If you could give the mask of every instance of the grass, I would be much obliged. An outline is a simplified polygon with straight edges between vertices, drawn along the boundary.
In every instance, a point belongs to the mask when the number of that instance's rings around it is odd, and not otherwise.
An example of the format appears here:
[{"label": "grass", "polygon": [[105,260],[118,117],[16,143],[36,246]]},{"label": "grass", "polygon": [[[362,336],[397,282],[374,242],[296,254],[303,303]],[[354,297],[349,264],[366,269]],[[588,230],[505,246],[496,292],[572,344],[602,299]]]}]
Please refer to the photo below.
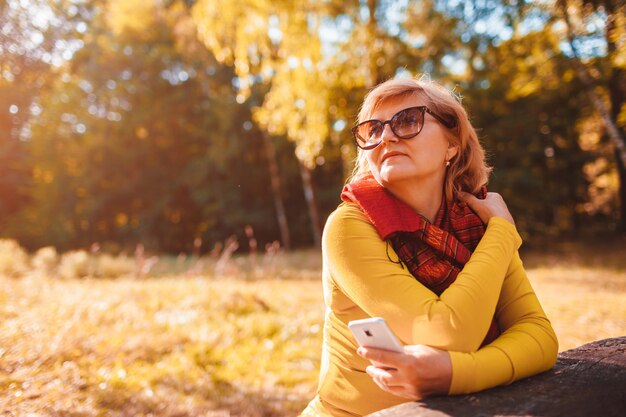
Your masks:
[{"label": "grass", "polygon": [[[236,258],[227,278],[214,278],[207,269],[169,275],[162,269],[159,277],[146,279],[53,279],[34,275],[18,279],[0,276],[0,415],[103,416],[284,416],[297,414],[314,395],[318,371],[324,308],[320,281],[320,256],[318,252],[307,251],[284,255],[264,264],[265,273],[253,272],[246,268],[246,258]],[[559,337],[562,351],[590,341],[626,334],[626,260],[619,245],[589,254],[589,249],[581,246],[523,254],[531,281]]]}]

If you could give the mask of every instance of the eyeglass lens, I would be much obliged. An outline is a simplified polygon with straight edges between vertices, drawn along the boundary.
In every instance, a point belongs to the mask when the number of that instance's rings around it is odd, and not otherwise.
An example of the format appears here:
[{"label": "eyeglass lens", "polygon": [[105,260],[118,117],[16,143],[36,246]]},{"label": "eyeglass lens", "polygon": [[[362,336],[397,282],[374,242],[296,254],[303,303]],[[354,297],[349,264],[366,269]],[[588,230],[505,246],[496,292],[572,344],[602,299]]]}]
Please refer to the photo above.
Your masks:
[{"label": "eyeglass lens", "polygon": [[414,107],[402,110],[394,115],[389,121],[385,122],[377,120],[371,120],[358,125],[356,130],[355,135],[360,144],[364,146],[368,146],[376,144],[381,140],[385,125],[389,123],[392,131],[397,136],[401,138],[409,138],[418,134],[423,124],[424,116],[424,108],[420,107]]}]

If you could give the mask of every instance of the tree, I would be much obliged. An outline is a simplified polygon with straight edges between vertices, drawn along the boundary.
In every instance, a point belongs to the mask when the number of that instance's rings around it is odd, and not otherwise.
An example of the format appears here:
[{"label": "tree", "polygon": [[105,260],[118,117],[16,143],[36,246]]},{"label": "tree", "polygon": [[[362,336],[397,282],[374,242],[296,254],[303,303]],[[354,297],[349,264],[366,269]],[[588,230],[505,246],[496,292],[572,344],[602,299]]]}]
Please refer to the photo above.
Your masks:
[{"label": "tree", "polygon": [[488,88],[476,87],[465,91],[474,124],[479,127],[480,136],[492,157],[491,162],[495,167],[490,187],[502,193],[514,214],[520,213],[517,223],[521,230],[534,236],[574,234],[579,231],[588,182],[583,173],[583,166],[594,157],[583,151],[578,140],[578,125],[570,121],[581,119],[586,111],[584,95],[580,94],[581,85],[570,73],[568,58],[558,51],[559,40],[549,29],[504,42],[482,57],[485,61],[484,70],[476,73],[477,78],[486,80]]},{"label": "tree", "polygon": [[[150,20],[128,21],[130,2],[125,2],[123,9],[97,12],[84,41],[85,45],[59,73],[50,92],[41,98],[43,111],[33,127],[34,186],[32,193],[34,202],[23,215],[29,225],[32,244],[53,243],[63,248],[87,245],[94,241],[141,242],[156,249],[172,252],[187,249],[196,236],[211,242],[223,239],[250,223],[255,224],[260,239],[265,239],[272,225],[265,222],[264,200],[251,197],[268,177],[256,174],[256,164],[261,148],[251,140],[245,121],[252,116],[235,102],[231,70],[215,62],[209,54],[196,54],[195,28],[184,7],[167,8],[151,5]],[[243,169],[231,170],[236,163]],[[182,39],[192,32],[195,37]]]},{"label": "tree", "polygon": [[53,6],[44,1],[32,0],[28,4],[31,10],[15,2],[0,2],[0,26],[2,30],[0,38],[0,204],[0,228],[3,234],[10,235],[21,227],[15,220],[15,216],[28,204],[32,170],[29,143],[31,139],[31,120],[40,114],[41,108],[39,101],[40,94],[46,90],[49,84],[51,67],[59,58],[61,54],[59,40],[76,29],[75,25],[80,19],[80,9],[75,6],[61,15],[59,21],[35,20],[30,18],[31,11],[44,13],[51,10]]},{"label": "tree", "polygon": [[[255,80],[270,83],[270,88],[262,104],[254,115],[261,128],[274,136],[285,136],[296,144],[296,155],[300,163],[300,171],[311,220],[313,241],[318,245],[321,234],[319,216],[310,172],[327,136],[328,126],[326,110],[328,106],[326,88],[324,88],[320,41],[317,32],[319,21],[314,12],[318,6],[308,1],[291,2],[247,1],[225,4],[207,0],[201,0],[194,6],[193,14],[198,26],[200,38],[221,62],[234,65],[239,91],[238,101],[242,102],[248,97]],[[275,164],[270,158],[270,171],[274,176],[272,180],[277,211],[284,241],[287,237],[286,225],[281,214],[284,210],[280,202],[280,180],[274,168]],[[272,144],[266,136],[265,140],[268,157],[272,155]]]},{"label": "tree", "polygon": [[[621,38],[615,33],[623,33],[623,6],[618,7],[618,3],[597,1],[583,2],[567,2],[567,14],[562,13],[566,2],[555,1],[540,3],[518,2],[499,2],[491,5],[483,2],[467,2],[450,5],[440,1],[437,7],[458,19],[460,26],[465,27],[461,36],[468,50],[467,72],[458,78],[469,100],[489,94],[493,90],[492,100],[497,100],[498,94],[509,103],[513,98],[544,101],[554,92],[562,101],[550,108],[543,108],[547,121],[562,117],[574,128],[560,136],[572,145],[566,150],[550,145],[554,152],[553,161],[561,158],[580,161],[572,167],[574,175],[562,174],[560,190],[571,190],[567,199],[578,212],[575,217],[580,217],[584,211],[591,216],[597,211],[609,211],[615,202],[606,197],[609,193],[605,177],[610,174],[611,166],[604,163],[605,144],[589,139],[592,128],[594,137],[600,127],[596,121],[597,109],[608,105],[612,96],[611,112],[623,107],[623,89],[612,81],[615,74],[620,75],[620,47],[611,44]],[[484,108],[474,108],[478,119],[486,121],[493,110],[485,104]],[[538,120],[535,128],[540,135],[542,128],[549,132],[549,136],[556,135],[555,130]],[[549,206],[551,198],[534,194],[537,203]],[[605,125],[610,127],[618,118],[605,112]],[[586,90],[596,97],[592,102],[579,94],[579,90]],[[572,78],[578,73],[584,82],[574,89]],[[550,177],[538,170],[536,179],[546,181]],[[518,150],[522,156],[529,150],[520,141]],[[527,111],[532,112],[543,107],[537,102],[536,107],[530,106]],[[615,157],[617,170],[621,174],[621,162]],[[502,88],[496,79],[501,77],[507,88]],[[496,53],[505,44],[507,53]],[[619,140],[614,139],[615,149],[620,150]],[[620,195],[624,187],[622,179],[619,186]],[[510,134],[504,132],[502,138],[511,138]],[[491,129],[486,126],[484,132],[489,135]],[[600,197],[597,190],[605,188]],[[577,57],[576,49],[584,52]],[[526,113],[520,113],[518,117],[526,117]],[[506,167],[501,176],[510,170]],[[572,37],[574,24],[576,35]],[[568,25],[566,15],[571,18]]]},{"label": "tree", "polygon": [[[560,16],[565,22],[567,40],[572,53],[572,65],[576,70],[588,93],[596,110],[602,118],[606,130],[614,149],[615,161],[620,181],[619,193],[621,204],[620,214],[622,231],[626,232],[626,134],[625,123],[619,123],[620,114],[626,115],[626,68],[624,48],[626,42],[621,40],[626,32],[626,5],[613,1],[581,1],[578,7],[570,7],[565,0],[557,1]],[[603,35],[607,46],[606,59],[609,63],[605,77],[604,86],[608,95],[609,109],[605,104],[605,100],[596,92],[597,82],[593,79],[587,66],[582,62],[577,44],[577,33],[581,33],[581,29],[575,29],[570,16],[570,8],[579,12],[578,20],[584,21],[596,16],[599,11],[606,13]],[[590,36],[583,32],[580,36]]]},{"label": "tree", "polygon": [[[370,0],[364,4],[356,1],[344,2],[333,1],[322,3],[306,0],[294,2],[249,0],[225,5],[211,0],[201,0],[195,4],[193,13],[199,28],[199,36],[220,61],[234,65],[238,78],[240,100],[244,100],[254,85],[268,85],[264,101],[254,113],[260,127],[275,136],[284,136],[295,143],[305,195],[309,208],[315,243],[319,244],[320,222],[311,175],[329,137],[338,133],[348,134],[347,121],[353,119],[361,99],[369,88],[396,74],[399,65],[416,66],[417,48],[409,48],[400,38],[404,33],[400,22],[386,16],[385,10],[392,6],[392,2]],[[342,152],[344,164],[351,165],[354,151]],[[423,23],[431,16],[422,16],[419,23]],[[338,101],[331,101],[332,96],[339,97]],[[432,54],[444,52],[436,49]]]}]

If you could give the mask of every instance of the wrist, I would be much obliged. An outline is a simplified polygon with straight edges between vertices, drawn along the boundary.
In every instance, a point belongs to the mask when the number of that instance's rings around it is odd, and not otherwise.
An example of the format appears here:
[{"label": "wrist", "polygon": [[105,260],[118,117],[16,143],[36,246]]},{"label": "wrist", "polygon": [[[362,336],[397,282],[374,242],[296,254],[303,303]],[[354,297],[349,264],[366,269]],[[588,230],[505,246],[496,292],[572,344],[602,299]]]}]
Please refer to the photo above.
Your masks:
[{"label": "wrist", "polygon": [[443,366],[444,372],[442,372],[437,391],[435,394],[438,395],[448,395],[451,386],[452,380],[452,365],[451,358],[449,352],[445,351],[445,355],[442,355]]}]

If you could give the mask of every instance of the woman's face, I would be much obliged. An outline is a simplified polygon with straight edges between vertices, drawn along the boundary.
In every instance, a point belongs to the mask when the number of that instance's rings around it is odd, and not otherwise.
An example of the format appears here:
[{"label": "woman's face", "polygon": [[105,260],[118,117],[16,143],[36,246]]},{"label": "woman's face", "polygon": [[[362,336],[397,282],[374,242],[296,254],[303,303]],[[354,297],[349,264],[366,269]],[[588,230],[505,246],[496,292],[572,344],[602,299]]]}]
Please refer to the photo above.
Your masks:
[{"label": "woman's face", "polygon": [[[368,162],[371,171],[375,179],[384,187],[398,185],[402,183],[417,184],[427,181],[439,181],[443,187],[446,167],[446,161],[450,160],[457,152],[457,147],[450,147],[446,134],[446,128],[427,112],[424,116],[424,126],[418,135],[409,139],[401,139],[395,136],[389,125],[386,125],[382,136],[382,143],[372,150],[363,151]],[[369,119],[384,121],[391,119],[397,112],[407,108],[427,104],[416,94],[412,94],[390,98],[381,103]]]}]

